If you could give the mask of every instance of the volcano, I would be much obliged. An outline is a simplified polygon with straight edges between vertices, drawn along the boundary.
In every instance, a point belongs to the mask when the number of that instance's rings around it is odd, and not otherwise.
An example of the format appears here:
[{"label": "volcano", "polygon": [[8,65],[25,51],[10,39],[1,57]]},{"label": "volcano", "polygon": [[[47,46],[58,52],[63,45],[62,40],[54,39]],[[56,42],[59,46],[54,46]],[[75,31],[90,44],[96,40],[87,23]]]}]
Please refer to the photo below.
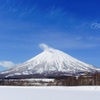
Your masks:
[{"label": "volcano", "polygon": [[85,73],[94,73],[98,71],[99,69],[95,67],[94,66],[83,62],[67,54],[62,51],[49,47],[45,44],[41,44],[40,46],[41,48],[45,48],[44,51],[31,59],[10,69],[3,72],[1,72],[1,75],[7,78],[8,77],[13,77],[17,76],[16,77],[22,76],[26,77],[24,76],[35,76],[33,77],[41,76],[45,77],[52,76],[58,76],[77,75]]}]

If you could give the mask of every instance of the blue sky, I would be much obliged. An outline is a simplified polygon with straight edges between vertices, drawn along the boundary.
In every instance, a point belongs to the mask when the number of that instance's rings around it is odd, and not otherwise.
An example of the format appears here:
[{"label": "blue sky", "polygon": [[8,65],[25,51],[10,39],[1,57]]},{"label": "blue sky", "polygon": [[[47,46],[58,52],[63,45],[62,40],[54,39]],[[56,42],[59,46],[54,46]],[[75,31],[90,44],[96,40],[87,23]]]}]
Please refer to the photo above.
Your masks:
[{"label": "blue sky", "polygon": [[54,48],[56,48],[65,52],[72,56],[76,57],[76,58],[85,62],[88,63],[92,64],[98,67],[100,67],[100,19],[100,5],[99,7],[100,1],[98,0],[0,0],[0,66],[1,64],[0,70],[6,69],[4,68],[7,66],[3,66],[10,63],[11,65],[16,64],[22,63],[36,55],[42,52],[38,45],[42,43],[45,43],[49,45]]}]

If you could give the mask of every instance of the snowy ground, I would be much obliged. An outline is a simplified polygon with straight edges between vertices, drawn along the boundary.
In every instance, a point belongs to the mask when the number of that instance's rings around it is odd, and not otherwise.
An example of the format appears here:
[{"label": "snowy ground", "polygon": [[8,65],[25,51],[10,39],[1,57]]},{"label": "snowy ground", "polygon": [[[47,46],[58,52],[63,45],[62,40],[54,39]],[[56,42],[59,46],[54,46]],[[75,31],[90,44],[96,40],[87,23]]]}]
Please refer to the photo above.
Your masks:
[{"label": "snowy ground", "polygon": [[0,100],[99,100],[100,98],[100,86],[95,86],[93,87],[91,86],[87,87],[89,86],[83,87],[84,86],[80,87],[2,87],[1,85],[0,90]]}]

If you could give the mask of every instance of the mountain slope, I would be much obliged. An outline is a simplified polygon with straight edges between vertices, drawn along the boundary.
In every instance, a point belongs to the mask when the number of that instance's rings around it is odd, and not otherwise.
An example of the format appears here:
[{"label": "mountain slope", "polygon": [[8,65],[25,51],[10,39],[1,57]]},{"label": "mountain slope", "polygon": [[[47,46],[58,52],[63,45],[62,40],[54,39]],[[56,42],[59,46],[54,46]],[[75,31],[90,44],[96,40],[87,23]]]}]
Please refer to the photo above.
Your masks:
[{"label": "mountain slope", "polygon": [[7,74],[6,78],[7,77],[8,77],[16,75],[29,75],[38,74],[45,75],[56,74],[69,75],[67,74],[71,75],[83,72],[84,73],[88,72],[93,73],[97,71],[99,69],[97,69],[92,65],[90,65],[78,60],[75,58],[74,58],[67,54],[59,50],[51,48],[46,47],[46,48],[43,52],[38,55],[27,61],[22,64],[18,65],[14,68],[11,69],[1,73],[3,74]]}]

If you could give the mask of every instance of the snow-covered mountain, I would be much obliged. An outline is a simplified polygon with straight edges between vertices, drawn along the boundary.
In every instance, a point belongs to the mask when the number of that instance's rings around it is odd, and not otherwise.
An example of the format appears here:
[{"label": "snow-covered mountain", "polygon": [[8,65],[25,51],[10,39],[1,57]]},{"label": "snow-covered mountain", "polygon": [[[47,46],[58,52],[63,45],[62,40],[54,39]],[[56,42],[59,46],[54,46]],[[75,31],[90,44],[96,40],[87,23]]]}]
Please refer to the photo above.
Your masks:
[{"label": "snow-covered mountain", "polygon": [[46,75],[44,76],[49,75],[55,75],[53,74],[58,75],[58,74],[61,75],[71,75],[81,73],[93,73],[99,70],[100,69],[95,68],[94,66],[83,62],[78,60],[75,58],[74,58],[67,54],[59,50],[49,47],[44,44],[42,44],[41,47],[45,48],[44,51],[31,59],[21,64],[20,64],[13,68],[6,71],[2,72],[2,74],[6,74],[5,78],[6,77],[11,77],[17,75],[15,76],[20,75],[33,75],[35,74]]}]

